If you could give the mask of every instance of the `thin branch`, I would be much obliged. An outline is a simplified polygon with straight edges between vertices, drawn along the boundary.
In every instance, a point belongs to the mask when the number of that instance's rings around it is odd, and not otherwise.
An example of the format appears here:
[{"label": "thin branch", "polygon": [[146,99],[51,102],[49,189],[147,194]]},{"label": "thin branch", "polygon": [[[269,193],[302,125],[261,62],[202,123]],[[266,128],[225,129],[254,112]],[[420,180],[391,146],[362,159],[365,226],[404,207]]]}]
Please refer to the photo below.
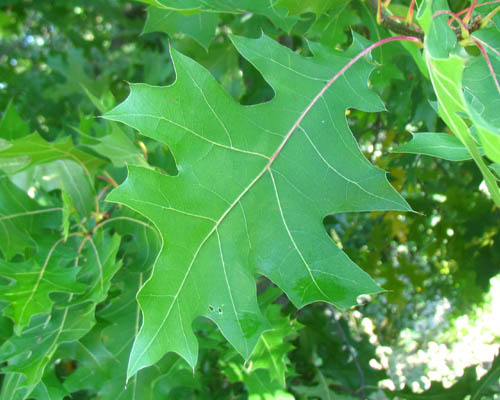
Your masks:
[{"label": "thin branch", "polygon": [[[387,15],[382,8],[380,11],[380,18],[379,16],[381,26],[382,26],[396,33],[414,37],[420,39],[424,39],[424,34],[422,31],[418,30],[410,25],[398,22]],[[378,0],[367,0],[370,7],[377,17],[378,4]]]},{"label": "thin branch", "polygon": [[409,11],[407,16],[405,22],[407,25],[411,25],[413,21],[414,12],[415,0],[412,0],[411,4],[410,5]]},{"label": "thin branch", "polygon": [[463,19],[463,22],[466,24],[468,24],[471,19],[474,8],[475,8],[478,1],[479,0],[474,0],[472,4],[469,8],[466,14]]},{"label": "thin branch", "polygon": [[267,170],[269,170],[271,166],[295,130],[300,124],[310,110],[324,94],[335,81],[340,77],[354,64],[360,59],[371,52],[374,49],[389,42],[396,41],[409,41],[413,42],[419,46],[422,46],[422,42],[418,38],[411,36],[395,36],[380,40],[364,49],[354,57],[341,69],[331,78],[315,97],[302,113],[284,138],[282,142],[272,156],[264,169],[255,181]]},{"label": "thin branch", "polygon": [[104,171],[105,176],[97,175],[95,177],[111,185],[115,188],[116,188],[119,186],[118,184],[110,174],[106,171]]},{"label": "thin branch", "polygon": [[[479,4],[478,4],[474,7],[477,8],[487,5],[498,3],[500,2],[500,0],[494,0],[490,1]],[[470,8],[471,7],[467,8],[466,8],[457,13],[458,17],[459,16],[463,14],[468,12]]]},{"label": "thin branch", "polygon": [[488,49],[495,53],[499,56],[500,56],[500,52],[493,47],[489,44],[476,36],[472,35],[471,36],[472,39],[473,37],[474,41],[479,42],[483,45],[487,47],[488,47]]},{"label": "thin branch", "polygon": [[453,26],[449,26],[453,29],[454,29],[456,34],[457,34],[457,38],[462,39],[466,39],[469,35],[469,30],[468,28],[458,15],[448,10],[441,10],[434,13],[433,18],[437,17],[437,16],[445,14],[451,16],[451,19],[454,19],[459,24],[460,28],[460,37],[457,30],[455,30]]},{"label": "thin branch", "polygon": [[481,21],[480,25],[480,29],[484,28],[485,27],[490,23],[493,18],[500,10],[500,5],[493,10]]},{"label": "thin branch", "polygon": [[77,255],[74,262],[74,267],[76,268],[78,267],[79,259],[81,256],[81,254],[85,245],[88,240],[88,236],[85,236],[80,244],[78,249],[77,251]]},{"label": "thin branch", "polygon": [[97,197],[98,200],[100,200],[106,193],[111,187],[111,185],[106,185],[99,193]]}]

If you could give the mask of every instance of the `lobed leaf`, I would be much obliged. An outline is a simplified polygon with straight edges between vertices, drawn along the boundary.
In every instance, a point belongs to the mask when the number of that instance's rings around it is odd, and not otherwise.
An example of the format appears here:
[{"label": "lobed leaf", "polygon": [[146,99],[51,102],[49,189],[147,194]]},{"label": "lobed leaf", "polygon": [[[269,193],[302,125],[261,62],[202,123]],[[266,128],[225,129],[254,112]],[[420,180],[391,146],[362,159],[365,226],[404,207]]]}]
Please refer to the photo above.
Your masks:
[{"label": "lobed leaf", "polygon": [[288,15],[289,13],[287,9],[279,4],[274,0],[184,0],[180,0],[173,2],[169,0],[142,0],[151,5],[165,9],[178,11],[188,15],[202,11],[224,13],[232,13],[236,14],[249,13],[254,13],[262,15],[268,18],[278,27],[289,33],[298,20],[298,17]]},{"label": "lobed leaf", "polygon": [[30,132],[29,127],[21,118],[14,107],[13,103],[11,100],[8,105],[0,122],[0,138],[7,140],[12,140],[20,138],[29,135]]},{"label": "lobed leaf", "polygon": [[18,328],[22,328],[28,325],[32,316],[43,313],[50,313],[52,309],[53,303],[49,295],[54,292],[80,293],[85,290],[86,286],[76,282],[76,278],[77,270],[73,268],[65,268],[49,263],[51,254],[50,252],[42,266],[37,261],[33,259],[20,263],[10,263],[0,259],[0,276],[14,280],[13,284],[0,286],[0,298],[9,302],[7,307],[2,310],[4,315],[12,318]]},{"label": "lobed leaf", "polygon": [[218,13],[206,12],[198,12],[193,14],[187,15],[171,10],[150,6],[147,11],[148,14],[143,33],[156,32],[163,32],[168,34],[171,38],[176,34],[181,33],[190,36],[207,50],[210,44],[215,37],[215,33],[219,18]]},{"label": "lobed leaf", "polygon": [[40,233],[41,229],[47,224],[46,216],[60,210],[57,208],[43,208],[37,204],[37,202],[29,197],[26,192],[22,190],[11,182],[7,176],[0,172],[0,250],[3,254],[6,260],[12,259],[15,255],[23,253],[26,248],[35,248],[37,244],[33,236]]},{"label": "lobed leaf", "polygon": [[167,352],[172,351],[182,355],[193,367],[197,360],[198,345],[190,325],[200,314],[215,322],[232,345],[248,360],[262,332],[270,327],[257,305],[255,279],[257,274],[264,275],[277,284],[298,308],[315,301],[327,301],[341,308],[353,306],[359,294],[380,292],[380,288],[331,241],[322,224],[323,218],[332,213],[410,208],[388,183],[384,172],[371,165],[361,153],[347,125],[344,111],[352,106],[368,111],[383,111],[383,105],[366,84],[372,68],[368,63],[360,62],[339,77],[328,91],[328,82],[357,52],[358,40],[348,53],[335,52],[317,44],[311,44],[314,58],[303,58],[265,36],[257,40],[231,37],[238,51],[260,71],[277,93],[272,101],[254,106],[241,106],[229,97],[206,70],[191,60],[172,49],[172,56],[177,72],[176,82],[168,88],[134,84],[126,101],[105,115],[107,119],[124,122],[143,134],[167,144],[176,158],[179,174],[172,177],[139,167],[130,167],[128,179],[109,196],[108,200],[125,204],[150,219],[162,234],[164,245],[150,278],[139,293],[138,299],[144,314],[144,322],[133,346],[128,372],[129,376],[160,359]]},{"label": "lobed leaf", "polygon": [[62,308],[55,311],[50,315],[39,315],[32,318],[30,325],[24,330],[20,336],[14,336],[0,347],[0,360],[9,362],[3,369],[7,374],[12,374],[13,384],[2,388],[2,396],[14,400],[27,398],[41,379],[46,367],[60,344],[77,340],[86,334],[92,327],[94,323],[94,312],[95,304],[89,303]]}]

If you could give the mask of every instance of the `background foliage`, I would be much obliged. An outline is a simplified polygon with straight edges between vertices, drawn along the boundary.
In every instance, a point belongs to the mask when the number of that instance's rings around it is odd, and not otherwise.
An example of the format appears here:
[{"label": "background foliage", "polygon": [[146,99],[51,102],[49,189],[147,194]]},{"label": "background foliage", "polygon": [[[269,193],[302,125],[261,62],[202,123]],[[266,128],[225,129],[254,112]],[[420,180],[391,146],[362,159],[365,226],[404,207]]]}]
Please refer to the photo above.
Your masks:
[{"label": "background foliage", "polygon": [[[249,1],[235,10],[228,1],[203,2],[205,9],[194,11],[199,1],[178,2],[176,10],[159,8],[169,1],[53,1],[1,0],[0,5],[0,110],[4,110],[0,126],[0,264],[2,399],[58,399],[301,398],[463,398],[498,398],[499,361],[497,356],[499,328],[494,319],[497,302],[500,249],[498,245],[500,212],[483,187],[483,176],[468,154],[459,161],[391,151],[409,142],[414,132],[450,132],[436,112],[434,89],[414,54],[397,42],[373,50],[370,87],[379,94],[388,111],[375,113],[349,108],[346,120],[366,158],[388,172],[388,179],[416,212],[379,211],[330,215],[322,221],[332,240],[386,292],[360,298],[358,306],[342,312],[325,303],[315,303],[297,310],[274,284],[262,277],[257,281],[258,306],[274,329],[263,334],[247,364],[209,319],[197,318],[193,325],[200,346],[194,376],[191,367],[175,353],[170,353],[126,381],[130,350],[143,320],[135,295],[150,275],[163,241],[151,222],[123,205],[104,201],[110,191],[126,180],[128,164],[174,176],[179,172],[169,147],[123,124],[98,118],[128,98],[130,81],[164,86],[173,83],[176,76],[169,49],[175,49],[205,67],[233,99],[245,106],[271,101],[275,90],[231,42],[229,34],[252,38],[266,35],[301,56],[311,57],[309,40],[343,52],[357,41],[365,46],[392,34],[378,23],[368,1],[280,1],[270,10],[264,1]],[[487,33],[498,51],[500,21],[496,13]],[[406,17],[410,1],[393,1],[388,11]],[[455,13],[471,5],[469,1],[449,1]],[[497,4],[478,7],[474,15],[487,15]]]}]

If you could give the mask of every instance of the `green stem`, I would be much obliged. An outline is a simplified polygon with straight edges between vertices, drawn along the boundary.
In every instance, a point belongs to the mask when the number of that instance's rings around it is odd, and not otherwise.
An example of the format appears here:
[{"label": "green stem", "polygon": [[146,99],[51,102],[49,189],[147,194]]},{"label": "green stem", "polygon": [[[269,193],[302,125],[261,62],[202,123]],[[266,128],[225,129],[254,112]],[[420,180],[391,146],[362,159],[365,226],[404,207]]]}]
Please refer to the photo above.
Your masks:
[{"label": "green stem", "polygon": [[487,26],[494,16],[495,15],[500,11],[500,5],[493,10],[483,19],[481,23],[480,28],[481,29]]},{"label": "green stem", "polygon": [[[411,26],[396,21],[396,20],[389,18],[382,8],[380,11],[380,25],[396,33],[402,34],[408,36],[412,36],[419,39],[424,39],[424,33],[416,29]],[[374,13],[377,15],[378,5],[378,0],[368,0],[367,2]]]}]

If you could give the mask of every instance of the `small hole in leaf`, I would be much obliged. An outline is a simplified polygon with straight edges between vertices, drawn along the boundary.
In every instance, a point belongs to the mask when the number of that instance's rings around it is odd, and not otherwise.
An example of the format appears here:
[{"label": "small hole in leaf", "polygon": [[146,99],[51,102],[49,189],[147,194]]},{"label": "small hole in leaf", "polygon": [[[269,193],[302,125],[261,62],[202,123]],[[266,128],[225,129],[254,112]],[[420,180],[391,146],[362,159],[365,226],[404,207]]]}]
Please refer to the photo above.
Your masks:
[{"label": "small hole in leaf", "polygon": [[221,308],[221,307],[218,307],[218,312],[221,316],[223,312]]},{"label": "small hole in leaf", "polygon": [[214,312],[215,310],[213,306],[211,305],[208,306],[208,307],[211,312]]}]

